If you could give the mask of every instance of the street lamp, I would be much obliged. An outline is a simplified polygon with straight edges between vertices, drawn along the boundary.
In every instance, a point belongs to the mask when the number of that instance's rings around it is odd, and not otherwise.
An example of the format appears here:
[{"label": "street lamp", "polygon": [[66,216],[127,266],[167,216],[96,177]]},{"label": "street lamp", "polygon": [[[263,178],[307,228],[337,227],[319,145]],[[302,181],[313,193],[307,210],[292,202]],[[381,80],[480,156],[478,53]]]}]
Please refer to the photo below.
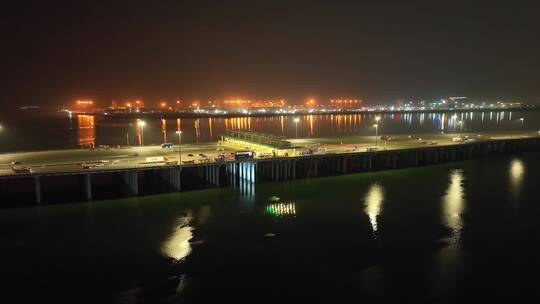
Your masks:
[{"label": "street lamp", "polygon": [[144,145],[144,127],[146,123],[144,122],[146,121],[138,121],[137,125],[141,128],[141,146]]},{"label": "street lamp", "polygon": [[376,139],[375,137],[376,149],[378,146],[378,129],[380,118],[381,120],[380,116],[376,116],[375,119],[376,123],[374,125],[376,133],[375,135]]},{"label": "street lamp", "polygon": [[179,161],[180,171],[181,169],[182,162],[181,155],[181,145],[182,131],[178,130],[180,131],[176,131],[176,134],[178,134],[179,144]]},{"label": "street lamp", "polygon": [[374,124],[373,126],[375,129],[375,137],[376,149],[378,146],[378,124]]},{"label": "street lamp", "polygon": [[297,134],[298,126],[299,118],[294,118],[295,126],[295,138],[298,138],[298,132]]},{"label": "street lamp", "polygon": [[524,125],[524,119],[522,116],[520,119],[521,123],[522,126],[521,127],[523,133]]}]

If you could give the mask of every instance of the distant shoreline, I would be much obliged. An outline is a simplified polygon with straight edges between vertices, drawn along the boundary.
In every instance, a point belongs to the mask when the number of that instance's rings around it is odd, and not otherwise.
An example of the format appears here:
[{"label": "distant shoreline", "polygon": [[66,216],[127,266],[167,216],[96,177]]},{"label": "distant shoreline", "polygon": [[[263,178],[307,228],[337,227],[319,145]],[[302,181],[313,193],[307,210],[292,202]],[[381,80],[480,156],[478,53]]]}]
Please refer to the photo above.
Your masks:
[{"label": "distant shoreline", "polygon": [[219,114],[201,113],[169,112],[131,113],[111,113],[107,114],[101,113],[90,113],[86,114],[82,113],[78,113],[73,115],[87,115],[100,116],[106,118],[118,118],[122,119],[145,118],[154,118],[158,119],[165,118],[226,118],[249,117],[269,117],[292,116],[304,116],[315,115],[319,116],[324,115],[345,115],[368,114],[401,114],[434,113],[451,113],[482,112],[524,111],[539,111],[540,107],[521,107],[523,108],[500,109],[488,109],[490,108],[478,109],[430,110],[405,110],[383,111],[339,111],[317,112],[309,113],[305,112],[289,113],[255,113],[245,114],[241,113]]}]

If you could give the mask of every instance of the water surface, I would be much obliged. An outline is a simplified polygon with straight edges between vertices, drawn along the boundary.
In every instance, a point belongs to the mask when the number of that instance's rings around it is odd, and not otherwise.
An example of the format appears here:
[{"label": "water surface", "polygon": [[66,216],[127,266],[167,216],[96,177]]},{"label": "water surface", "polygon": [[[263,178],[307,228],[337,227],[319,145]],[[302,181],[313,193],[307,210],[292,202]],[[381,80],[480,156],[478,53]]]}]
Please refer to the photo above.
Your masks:
[{"label": "water surface", "polygon": [[[0,152],[88,147],[90,145],[139,145],[141,141],[145,144],[160,144],[164,142],[178,142],[177,130],[182,130],[182,144],[209,142],[216,142],[226,130],[241,129],[261,132],[293,138],[297,136],[301,138],[334,137],[357,135],[374,135],[375,114],[339,115],[311,115],[299,116],[299,123],[294,123],[294,116],[218,118],[180,119],[146,119],[144,128],[139,127],[136,119],[115,119],[82,115],[78,116],[58,115],[29,115],[21,117],[0,117],[0,124],[4,126],[0,136]],[[517,111],[485,111],[487,112],[439,113],[388,114],[380,116],[378,134],[404,134],[423,133],[492,131],[540,130],[540,112],[532,111],[521,112]]]},{"label": "water surface", "polygon": [[539,185],[535,175],[540,169],[540,153],[528,153],[429,167],[304,180],[261,184],[243,189],[218,189],[98,202],[0,210],[1,258],[4,297],[15,296],[21,301],[89,302],[145,303],[187,303],[247,301],[256,302],[296,301],[298,297],[329,301],[424,302],[450,302],[507,300],[534,302],[540,300],[535,277],[540,270],[540,251],[537,240],[540,230]]}]

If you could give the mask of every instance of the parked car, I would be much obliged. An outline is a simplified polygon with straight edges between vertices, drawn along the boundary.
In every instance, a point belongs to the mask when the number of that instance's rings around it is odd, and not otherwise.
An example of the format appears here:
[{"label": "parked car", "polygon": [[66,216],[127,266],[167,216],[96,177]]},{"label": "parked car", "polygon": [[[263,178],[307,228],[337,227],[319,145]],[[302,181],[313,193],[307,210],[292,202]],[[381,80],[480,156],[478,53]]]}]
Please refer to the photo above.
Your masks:
[{"label": "parked car", "polygon": [[16,173],[25,174],[29,174],[33,173],[33,170],[31,168],[27,167],[12,167],[12,170]]}]

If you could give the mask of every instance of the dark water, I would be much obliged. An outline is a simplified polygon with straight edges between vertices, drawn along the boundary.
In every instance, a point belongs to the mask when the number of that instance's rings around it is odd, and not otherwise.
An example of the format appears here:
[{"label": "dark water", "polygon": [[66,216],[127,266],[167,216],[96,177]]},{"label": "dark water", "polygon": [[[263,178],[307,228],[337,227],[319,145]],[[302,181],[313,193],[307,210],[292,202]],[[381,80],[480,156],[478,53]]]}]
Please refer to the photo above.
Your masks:
[{"label": "dark water", "polygon": [[241,193],[232,189],[221,189],[109,201],[6,210],[0,210],[2,297],[17,296],[18,302],[123,303],[171,303],[298,302],[300,297],[306,297],[314,302],[396,302],[435,303],[469,302],[486,303],[497,300],[534,303],[540,300],[537,277],[540,270],[540,216],[538,172],[540,168],[540,153],[529,153],[429,167],[287,182],[262,184]]},{"label": "dark water", "polygon": [[[137,126],[137,120],[105,118],[89,116],[43,115],[31,114],[10,117],[4,112],[0,118],[0,125],[5,126],[0,133],[0,152],[13,151],[72,148],[90,145],[112,145],[139,144],[142,135],[145,144],[159,144],[165,142],[177,142],[176,131],[180,129],[183,133],[182,138],[183,143],[193,143],[215,141],[228,129],[244,129],[281,135],[291,138],[296,136],[296,125],[292,116],[268,117],[178,119],[147,119],[144,130]],[[540,130],[540,112],[493,112],[479,112],[457,113],[455,119],[453,114],[443,113],[408,114],[394,114],[382,115],[378,131],[383,134],[446,132],[517,130],[523,129]],[[299,137],[317,137],[359,135],[373,135],[374,114],[359,114],[357,115],[313,115],[301,116],[297,126]],[[523,125],[520,118],[524,118]]]}]

